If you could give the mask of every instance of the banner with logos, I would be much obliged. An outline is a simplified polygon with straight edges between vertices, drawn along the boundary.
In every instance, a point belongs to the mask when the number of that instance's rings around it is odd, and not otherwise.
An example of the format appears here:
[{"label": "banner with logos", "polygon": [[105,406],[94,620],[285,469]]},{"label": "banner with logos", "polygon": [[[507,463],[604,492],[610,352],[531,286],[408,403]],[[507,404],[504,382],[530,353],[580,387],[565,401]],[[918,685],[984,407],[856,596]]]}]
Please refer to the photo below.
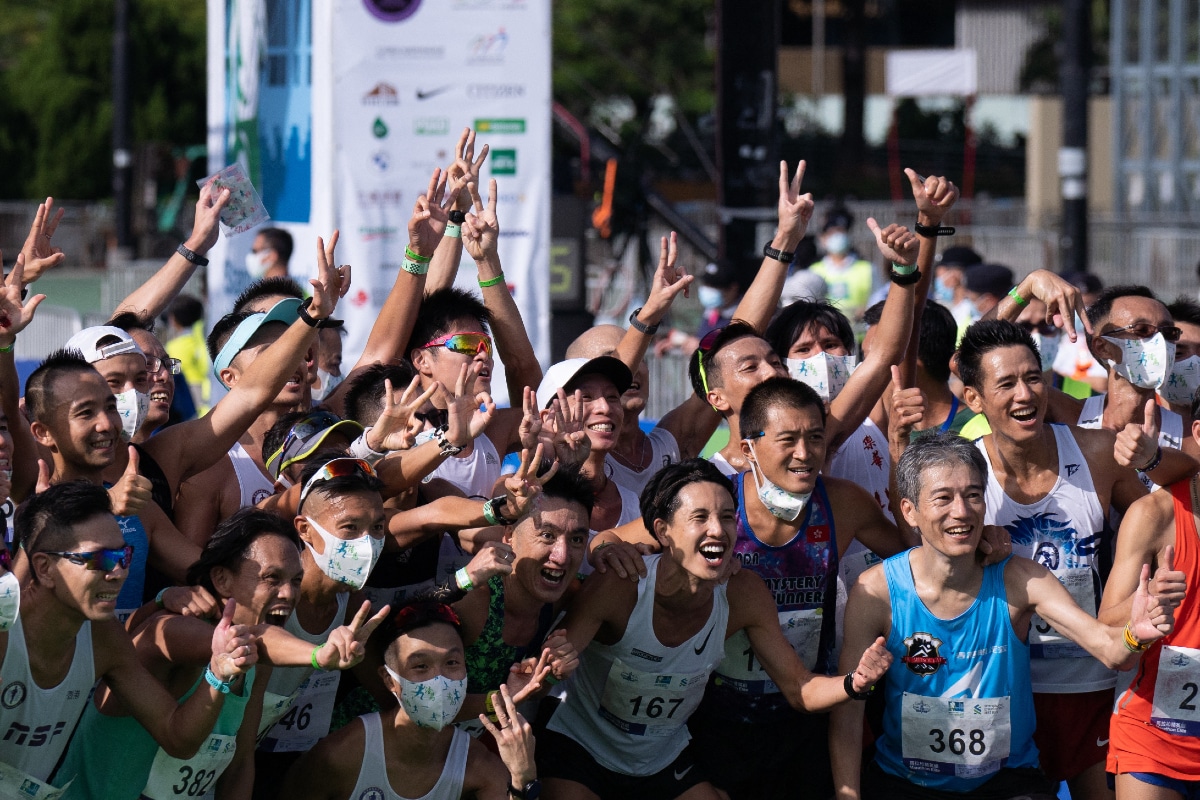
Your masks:
[{"label": "banner with logos", "polygon": [[[368,321],[351,329],[346,349],[358,350],[397,273],[407,241],[407,223],[417,196],[425,190],[433,169],[451,164],[458,136],[466,126],[478,131],[477,148],[486,142],[492,149],[481,171],[480,190],[485,199],[488,178],[497,179],[500,253],[507,279],[538,355],[548,358],[548,294],[550,167],[550,0],[333,0],[332,33],[336,212],[342,235],[338,258],[354,265],[355,284],[347,303],[347,317]],[[457,284],[477,292],[475,264],[465,257]]]},{"label": "banner with logos", "polygon": [[[297,241],[290,272],[303,282],[315,269],[313,237],[341,229],[337,261],[353,265],[354,285],[338,313],[346,319],[345,360],[353,364],[393,283],[407,243],[407,221],[434,168],[449,166],[460,131],[471,126],[492,149],[480,175],[485,200],[488,178],[497,179],[500,253],[506,276],[537,354],[545,362],[549,356],[549,265],[551,142],[551,0],[209,0],[209,160],[214,168],[241,161],[262,194],[274,223],[291,230]],[[250,232],[217,245],[209,269],[210,322],[230,308],[232,299],[249,280],[244,261],[254,236]],[[457,285],[478,292],[474,263],[465,257]]]}]

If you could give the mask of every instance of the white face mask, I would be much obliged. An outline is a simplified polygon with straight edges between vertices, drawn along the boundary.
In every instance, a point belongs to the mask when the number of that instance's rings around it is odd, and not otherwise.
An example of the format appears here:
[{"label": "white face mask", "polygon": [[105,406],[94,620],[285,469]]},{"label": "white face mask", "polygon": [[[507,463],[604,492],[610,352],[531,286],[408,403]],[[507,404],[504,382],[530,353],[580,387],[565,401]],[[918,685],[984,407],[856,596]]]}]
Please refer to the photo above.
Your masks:
[{"label": "white face mask", "polygon": [[344,376],[339,375],[335,376],[325,371],[318,367],[317,372],[318,379],[321,388],[312,390],[312,399],[315,404],[327,398],[337,386],[344,380]]},{"label": "white face mask", "polygon": [[130,442],[147,417],[150,401],[149,394],[138,391],[134,389],[130,389],[115,395],[117,411],[121,419],[122,426],[121,437],[126,442]]},{"label": "white face mask", "polygon": [[856,355],[836,356],[823,352],[805,359],[786,359],[786,365],[790,376],[794,379],[806,384],[815,390],[825,402],[829,402],[839,394],[857,365]]},{"label": "white face mask", "polygon": [[1172,369],[1159,391],[1163,398],[1170,404],[1190,406],[1197,390],[1200,386],[1200,356],[1191,356],[1180,361],[1174,362]]},{"label": "white face mask", "polygon": [[247,272],[252,280],[256,280],[262,277],[268,269],[267,261],[271,251],[264,250],[256,253],[254,252],[247,253],[245,260],[245,267]]},{"label": "white face mask", "polygon": [[1031,336],[1039,351],[1041,368],[1046,371],[1051,369],[1057,355],[1060,343],[1060,335],[1056,333],[1054,336],[1045,336],[1037,331],[1033,331]]},{"label": "white face mask", "polygon": [[772,515],[787,522],[793,522],[801,516],[811,497],[811,492],[799,495],[787,491],[768,480],[761,472],[757,464],[757,455],[752,441],[747,440],[754,459],[750,461],[751,469],[759,499]]},{"label": "white face mask", "polygon": [[849,248],[849,238],[846,232],[835,232],[828,234],[825,238],[825,248],[828,253],[838,255],[842,255],[848,252]]},{"label": "white face mask", "polygon": [[1174,343],[1166,341],[1160,331],[1148,339],[1121,339],[1105,336],[1100,338],[1122,349],[1122,359],[1120,364],[1108,359],[1108,365],[1112,370],[1135,386],[1145,389],[1157,389],[1163,385],[1173,366],[1175,347]]},{"label": "white face mask", "polygon": [[346,540],[335,537],[310,518],[306,517],[310,527],[318,533],[323,540],[324,552],[319,554],[309,543],[305,543],[316,564],[326,576],[333,580],[344,584],[355,590],[361,589],[383,549],[383,540],[367,533],[355,539]]},{"label": "white face mask", "polygon": [[0,632],[5,632],[9,630],[18,616],[20,604],[20,593],[19,582],[15,574],[7,571],[0,579]]},{"label": "white face mask", "polygon": [[398,698],[406,714],[418,727],[439,730],[452,723],[463,705],[467,692],[467,679],[453,680],[441,675],[419,683],[410,682],[385,665],[386,671],[401,688]]},{"label": "white face mask", "polygon": [[721,308],[723,304],[723,293],[719,288],[703,285],[698,288],[698,298],[700,303],[704,309],[709,310]]}]

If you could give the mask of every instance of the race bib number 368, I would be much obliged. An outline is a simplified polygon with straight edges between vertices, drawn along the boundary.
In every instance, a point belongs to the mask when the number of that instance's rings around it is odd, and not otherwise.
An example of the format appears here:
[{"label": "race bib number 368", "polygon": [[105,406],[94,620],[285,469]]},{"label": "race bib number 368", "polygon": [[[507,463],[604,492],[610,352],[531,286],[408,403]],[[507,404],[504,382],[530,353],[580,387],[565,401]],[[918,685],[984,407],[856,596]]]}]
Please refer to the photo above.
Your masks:
[{"label": "race bib number 368", "polygon": [[907,768],[915,772],[949,775],[962,778],[977,778],[997,772],[1009,757],[1011,744],[1010,698],[966,698],[952,699],[927,697],[916,694],[904,693],[902,715],[902,757]]}]

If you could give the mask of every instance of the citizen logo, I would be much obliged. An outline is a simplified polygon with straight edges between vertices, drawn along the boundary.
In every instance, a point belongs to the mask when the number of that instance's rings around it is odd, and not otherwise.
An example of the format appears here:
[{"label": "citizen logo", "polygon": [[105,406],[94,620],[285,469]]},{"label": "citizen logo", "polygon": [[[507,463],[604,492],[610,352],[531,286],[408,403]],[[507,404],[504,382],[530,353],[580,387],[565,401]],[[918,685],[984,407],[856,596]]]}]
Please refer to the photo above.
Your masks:
[{"label": "citizen logo", "polygon": [[472,99],[520,98],[525,96],[525,86],[521,84],[468,84],[466,90],[467,98]]}]

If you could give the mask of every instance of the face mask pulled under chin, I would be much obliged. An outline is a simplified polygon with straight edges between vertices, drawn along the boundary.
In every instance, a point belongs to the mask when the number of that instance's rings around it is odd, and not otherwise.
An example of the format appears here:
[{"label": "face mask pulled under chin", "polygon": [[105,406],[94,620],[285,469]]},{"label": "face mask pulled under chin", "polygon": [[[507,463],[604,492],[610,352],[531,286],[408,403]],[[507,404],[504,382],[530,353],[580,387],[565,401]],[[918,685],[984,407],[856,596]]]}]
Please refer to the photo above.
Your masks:
[{"label": "face mask pulled under chin", "polygon": [[841,392],[857,365],[857,357],[852,355],[836,356],[823,352],[805,359],[786,359],[786,364],[790,377],[811,387],[827,404]]},{"label": "face mask pulled under chin", "polygon": [[385,669],[389,675],[400,687],[399,700],[406,714],[418,727],[439,730],[452,723],[463,705],[467,692],[467,679],[453,680],[440,674],[428,680],[416,683],[407,680],[385,665]]},{"label": "face mask pulled under chin", "polygon": [[1175,344],[1166,340],[1160,331],[1148,339],[1120,339],[1106,336],[1100,337],[1122,350],[1122,358],[1120,364],[1108,359],[1109,368],[1138,388],[1146,389],[1158,389],[1163,386],[1173,367],[1175,348]]},{"label": "face mask pulled under chin", "polygon": [[1033,331],[1031,336],[1039,351],[1041,368],[1044,372],[1051,369],[1053,365],[1059,350],[1060,340],[1060,334],[1057,333],[1051,336],[1044,335],[1037,331]]},{"label": "face mask pulled under chin", "polygon": [[320,389],[312,389],[312,399],[314,403],[320,402],[330,395],[337,386],[344,380],[344,376],[339,375],[335,376],[325,371],[318,367],[317,372],[318,379],[320,383]]},{"label": "face mask pulled under chin", "polygon": [[127,443],[131,441],[146,419],[150,404],[149,394],[138,391],[134,389],[130,389],[115,395],[117,409],[122,425],[121,438]]},{"label": "face mask pulled under chin", "polygon": [[1175,362],[1171,370],[1158,392],[1169,404],[1189,406],[1192,404],[1196,392],[1200,387],[1200,356],[1192,356]]},{"label": "face mask pulled under chin", "polygon": [[310,518],[306,517],[310,527],[319,534],[323,542],[323,552],[319,553],[309,543],[304,543],[316,564],[326,576],[355,590],[362,588],[382,551],[383,541],[381,537],[374,537],[367,533],[355,539],[346,540],[335,537]]},{"label": "face mask pulled under chin", "polygon": [[768,480],[760,471],[757,461],[757,455],[752,440],[749,444],[754,459],[749,461],[759,499],[772,515],[786,522],[793,522],[800,517],[809,502],[812,493],[798,494],[791,493]]}]

